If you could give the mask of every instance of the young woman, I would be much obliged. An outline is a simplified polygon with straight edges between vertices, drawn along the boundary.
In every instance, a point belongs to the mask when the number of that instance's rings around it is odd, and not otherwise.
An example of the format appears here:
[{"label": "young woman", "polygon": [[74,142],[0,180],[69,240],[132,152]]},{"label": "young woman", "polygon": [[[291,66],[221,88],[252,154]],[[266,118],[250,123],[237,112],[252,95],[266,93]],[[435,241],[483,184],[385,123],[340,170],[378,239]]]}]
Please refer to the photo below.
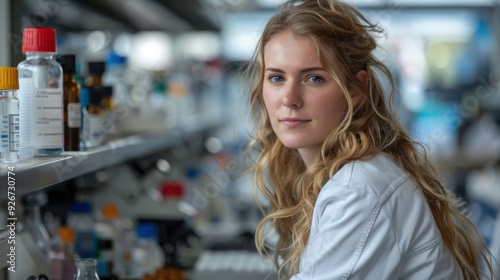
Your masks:
[{"label": "young woman", "polygon": [[[331,0],[308,0],[304,1],[288,1],[266,25],[257,48],[250,79],[253,83],[250,101],[256,129],[249,146],[250,151],[258,150],[259,154],[251,170],[257,186],[271,204],[257,231],[256,243],[262,254],[273,255],[282,279],[304,280],[363,279],[478,279],[484,276],[493,279],[489,253],[473,224],[461,211],[461,202],[451,196],[440,181],[425,155],[415,144],[386,104],[379,77],[383,74],[394,87],[390,71],[372,54],[377,46],[374,35],[382,31],[371,23],[356,9],[342,2]],[[270,228],[277,232],[279,240],[273,253],[266,251],[265,240]],[[486,263],[487,273],[480,266]]]}]

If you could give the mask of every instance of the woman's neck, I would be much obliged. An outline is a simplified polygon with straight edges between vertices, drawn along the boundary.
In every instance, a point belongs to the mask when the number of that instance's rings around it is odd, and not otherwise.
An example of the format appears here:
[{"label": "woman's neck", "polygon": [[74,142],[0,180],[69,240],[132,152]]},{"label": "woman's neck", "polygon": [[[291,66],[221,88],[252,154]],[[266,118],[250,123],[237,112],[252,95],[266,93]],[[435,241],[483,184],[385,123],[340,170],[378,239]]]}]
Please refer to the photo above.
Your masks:
[{"label": "woman's neck", "polygon": [[307,147],[309,148],[304,148],[298,149],[298,151],[306,167],[310,167],[313,164],[318,161],[320,153],[321,148],[319,147],[315,148]]}]

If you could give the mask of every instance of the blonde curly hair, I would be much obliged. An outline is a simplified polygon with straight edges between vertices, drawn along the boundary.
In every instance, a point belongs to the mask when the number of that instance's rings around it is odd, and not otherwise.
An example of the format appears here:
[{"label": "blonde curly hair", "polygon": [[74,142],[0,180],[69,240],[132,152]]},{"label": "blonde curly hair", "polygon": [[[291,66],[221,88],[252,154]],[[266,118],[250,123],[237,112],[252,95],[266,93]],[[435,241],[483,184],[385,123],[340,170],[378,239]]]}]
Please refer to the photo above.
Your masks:
[{"label": "blonde curly hair", "polygon": [[[299,272],[299,262],[308,240],[315,201],[323,185],[344,165],[355,160],[365,160],[383,151],[404,169],[420,190],[428,203],[446,245],[458,261],[465,279],[481,279],[480,258],[485,261],[491,277],[493,273],[489,259],[491,255],[470,219],[462,212],[463,206],[461,201],[453,197],[439,180],[424,151],[410,137],[393,113],[394,80],[388,68],[377,59],[373,53],[377,46],[375,35],[384,33],[378,26],[369,22],[358,10],[340,1],[324,0],[310,0],[306,1],[288,0],[268,22],[261,37],[247,73],[251,91],[250,104],[255,129],[248,146],[249,154],[257,150],[258,154],[248,172],[252,173],[258,191],[270,202],[256,231],[256,244],[260,253],[266,256],[273,256],[281,278],[286,278]],[[340,86],[347,100],[348,110],[339,127],[330,133],[321,148],[321,160],[307,168],[298,152],[284,146],[273,131],[264,103],[262,94],[264,77],[264,47],[275,35],[290,30],[294,35],[307,37],[315,43],[321,64],[332,76]],[[278,235],[279,240],[272,253],[267,250],[265,241],[272,227]],[[384,75],[391,84],[391,102],[386,102],[379,75]],[[349,95],[353,90],[363,92],[365,96],[355,107]],[[361,69],[368,72],[368,89],[355,76]]]}]

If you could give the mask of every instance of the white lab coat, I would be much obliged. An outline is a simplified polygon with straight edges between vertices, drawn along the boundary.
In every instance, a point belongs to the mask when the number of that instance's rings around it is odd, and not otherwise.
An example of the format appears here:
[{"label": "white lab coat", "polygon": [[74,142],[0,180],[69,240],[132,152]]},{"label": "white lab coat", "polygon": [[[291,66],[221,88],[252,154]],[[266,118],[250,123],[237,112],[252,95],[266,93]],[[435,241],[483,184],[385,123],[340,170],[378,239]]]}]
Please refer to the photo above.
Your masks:
[{"label": "white lab coat", "polygon": [[300,273],[292,277],[291,280],[311,280],[360,279],[376,280],[393,279],[420,280],[435,279],[458,280],[463,279],[458,263],[444,244],[429,207],[422,195],[415,185],[399,167],[385,155],[381,155],[364,162],[358,161],[346,165],[329,180],[321,190],[316,203],[312,219],[312,226],[307,246],[300,259]]}]

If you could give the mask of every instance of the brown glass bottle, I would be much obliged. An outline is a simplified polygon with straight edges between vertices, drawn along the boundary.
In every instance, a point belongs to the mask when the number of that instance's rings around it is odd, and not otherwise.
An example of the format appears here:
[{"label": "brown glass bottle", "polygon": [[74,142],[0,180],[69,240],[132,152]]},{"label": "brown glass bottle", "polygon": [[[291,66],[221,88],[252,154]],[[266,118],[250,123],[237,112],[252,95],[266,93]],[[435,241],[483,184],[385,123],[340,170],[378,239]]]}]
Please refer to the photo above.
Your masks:
[{"label": "brown glass bottle", "polygon": [[88,72],[89,76],[86,78],[85,83],[86,87],[92,88],[93,87],[99,87],[103,86],[103,75],[106,69],[106,66],[104,62],[89,62],[88,65]]},{"label": "brown glass bottle", "polygon": [[63,110],[64,114],[64,151],[79,151],[81,117],[80,96],[80,85],[75,79],[76,72],[75,61],[75,55],[61,55],[56,58],[63,68],[63,94],[64,106]]},{"label": "brown glass bottle", "polygon": [[112,98],[113,94],[113,88],[108,86],[104,86],[106,87],[103,87],[103,98],[102,103],[103,107],[110,111],[114,110],[116,106]]}]

